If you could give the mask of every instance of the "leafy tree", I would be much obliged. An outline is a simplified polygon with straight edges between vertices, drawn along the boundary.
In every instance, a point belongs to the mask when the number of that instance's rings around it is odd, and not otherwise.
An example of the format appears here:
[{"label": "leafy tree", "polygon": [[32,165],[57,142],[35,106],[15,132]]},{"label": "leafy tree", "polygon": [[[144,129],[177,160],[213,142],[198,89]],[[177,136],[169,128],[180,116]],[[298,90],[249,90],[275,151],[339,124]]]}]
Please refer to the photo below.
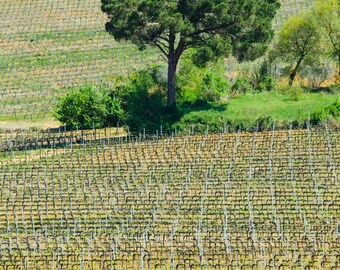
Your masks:
[{"label": "leafy tree", "polygon": [[304,61],[309,58],[319,56],[321,51],[320,40],[320,32],[318,28],[317,21],[311,12],[302,11],[297,14],[290,17],[284,24],[278,34],[277,40],[272,49],[272,56],[290,64],[289,85],[292,85],[295,78]]},{"label": "leafy tree", "polygon": [[340,2],[337,0],[318,0],[313,11],[318,22],[318,24],[322,29],[323,38],[328,41],[330,45],[328,50],[328,54],[333,58],[337,58],[338,64],[338,72],[340,76]]},{"label": "leafy tree", "polygon": [[231,53],[240,60],[256,58],[264,53],[273,35],[271,27],[271,21],[280,5],[278,0],[166,0],[102,0],[102,11],[108,15],[109,20],[106,24],[106,31],[113,35],[116,40],[130,40],[142,50],[148,45],[156,46],[165,57],[168,64],[168,81],[167,106],[171,108],[175,103],[176,70],[180,58],[184,51],[190,48],[196,48],[196,53],[193,57],[198,65],[203,65],[208,61],[218,57],[227,56]]}]

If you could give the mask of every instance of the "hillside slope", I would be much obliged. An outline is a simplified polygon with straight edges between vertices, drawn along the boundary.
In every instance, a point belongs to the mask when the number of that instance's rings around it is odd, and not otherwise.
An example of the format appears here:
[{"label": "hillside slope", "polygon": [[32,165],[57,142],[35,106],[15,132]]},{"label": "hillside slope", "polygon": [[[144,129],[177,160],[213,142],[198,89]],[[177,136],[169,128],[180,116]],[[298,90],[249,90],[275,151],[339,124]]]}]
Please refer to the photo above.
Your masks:
[{"label": "hillside slope", "polygon": [[[118,44],[103,30],[106,18],[100,9],[100,0],[82,0],[78,1],[58,0],[27,0],[19,1],[1,0],[0,5],[0,100],[0,120],[39,120],[49,117],[57,97],[67,92],[67,87],[71,86],[100,81],[113,74],[120,74],[144,67],[151,63],[161,63],[161,58],[157,51],[150,49],[140,53],[132,44]],[[282,2],[282,6],[274,22],[274,27],[276,28],[290,15],[307,6],[311,5],[312,0],[291,0]]]},{"label": "hillside slope", "polygon": [[53,155],[46,155],[28,162],[0,165],[0,269],[218,269],[339,269],[340,205],[340,130],[313,130],[292,130],[255,133],[231,133],[174,137],[141,141],[137,137],[129,141],[118,141],[114,144],[105,143],[56,150]]}]

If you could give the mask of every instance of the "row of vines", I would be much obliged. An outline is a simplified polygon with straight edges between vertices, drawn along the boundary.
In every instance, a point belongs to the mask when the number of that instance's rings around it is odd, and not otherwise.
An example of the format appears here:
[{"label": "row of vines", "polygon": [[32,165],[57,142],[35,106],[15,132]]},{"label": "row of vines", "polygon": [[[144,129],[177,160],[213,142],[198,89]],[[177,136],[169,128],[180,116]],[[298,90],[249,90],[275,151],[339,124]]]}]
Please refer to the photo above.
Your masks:
[{"label": "row of vines", "polygon": [[[59,96],[63,95],[68,91],[68,87],[90,83],[95,83],[115,74],[122,74],[130,72],[134,69],[142,68],[153,63],[161,63],[162,59],[156,50],[151,49],[141,52],[135,47],[130,44],[118,44],[105,31],[106,16],[100,11],[100,0],[86,0],[76,1],[62,0],[54,1],[50,0],[18,1],[0,0],[0,120],[34,120],[48,117]],[[312,4],[313,0],[285,0],[279,13],[274,22],[274,27],[277,28],[290,15]],[[232,68],[233,60],[228,63],[228,69]]]},{"label": "row of vines", "polygon": [[36,158],[13,162],[2,162],[0,170],[0,269],[340,269],[340,131],[326,125],[322,130],[309,127],[305,130],[273,130],[264,132],[244,132],[197,135],[180,135],[125,138],[109,143],[94,141],[85,142],[73,147],[55,148]]}]

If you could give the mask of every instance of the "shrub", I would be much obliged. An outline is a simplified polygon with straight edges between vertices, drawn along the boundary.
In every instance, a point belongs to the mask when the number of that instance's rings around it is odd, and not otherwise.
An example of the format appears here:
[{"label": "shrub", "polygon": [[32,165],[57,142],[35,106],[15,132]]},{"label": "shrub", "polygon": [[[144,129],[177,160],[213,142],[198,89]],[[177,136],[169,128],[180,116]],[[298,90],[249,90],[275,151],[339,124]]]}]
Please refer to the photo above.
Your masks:
[{"label": "shrub", "polygon": [[261,91],[269,91],[273,90],[276,86],[276,83],[272,76],[270,69],[270,65],[267,59],[260,59],[259,61],[255,61],[252,66],[250,70],[250,75],[249,75],[251,83],[254,89]]},{"label": "shrub", "polygon": [[122,102],[122,106],[126,114],[126,124],[132,129],[140,130],[144,128],[151,129],[158,129],[164,122],[166,111],[166,98],[167,96],[166,83],[161,74],[161,71],[159,67],[153,67],[148,69],[133,73],[129,77],[127,83],[116,90],[116,94]]},{"label": "shrub", "polygon": [[230,131],[238,131],[239,129],[248,131],[252,131],[256,129],[260,131],[265,130],[271,130],[274,122],[274,120],[271,116],[265,117],[261,117],[257,119],[245,119],[236,121],[233,119],[229,118],[228,114],[224,113],[211,109],[210,110],[194,111],[184,115],[174,126],[177,130],[185,132],[189,130],[193,131],[197,133],[204,133],[207,129],[211,132],[221,132],[222,128],[225,127]]},{"label": "shrub", "polygon": [[211,63],[204,67],[198,67],[192,63],[190,58],[183,63],[177,78],[179,99],[177,100],[181,103],[187,103],[191,104],[196,102],[199,100],[212,102],[216,102],[221,100],[225,96],[227,96],[227,94],[230,89],[230,85],[227,79],[224,74],[225,68],[222,61],[219,62]]},{"label": "shrub", "polygon": [[223,96],[226,95],[227,92],[230,88],[229,82],[223,76],[223,74],[219,74],[216,70],[208,69],[205,73],[203,77],[202,92],[202,99],[206,101],[217,102],[215,101],[220,101]]},{"label": "shrub", "polygon": [[300,86],[285,86],[278,88],[278,92],[284,95],[287,95],[287,101],[296,101],[300,100],[304,91]]},{"label": "shrub", "polygon": [[336,101],[336,102],[327,107],[317,111],[311,114],[310,118],[310,122],[313,124],[318,124],[330,118],[340,118],[340,102],[338,101]]},{"label": "shrub", "polygon": [[121,77],[109,78],[105,83],[98,86],[92,86],[90,85],[74,89],[65,97],[60,99],[56,109],[55,115],[57,119],[72,129],[77,128],[99,128],[107,126],[116,126],[117,122],[121,125],[128,125],[132,130],[151,129],[158,129],[162,124],[164,128],[169,128],[171,123],[179,119],[179,111],[177,107],[166,109],[166,98],[167,96],[166,83],[159,67],[152,67],[142,71],[131,73],[129,77],[125,79]]},{"label": "shrub", "polygon": [[194,111],[184,115],[174,126],[177,130],[183,131],[192,130],[199,133],[202,133],[206,131],[208,126],[210,132],[220,132],[222,127],[228,123],[228,119],[226,115],[214,110],[207,110],[203,111]]},{"label": "shrub", "polygon": [[59,100],[56,108],[55,115],[58,120],[65,124],[72,129],[77,128],[93,128],[91,127],[99,128],[104,126],[106,122],[107,109],[104,100],[105,100],[103,91],[97,88],[89,85],[83,87],[74,89],[67,95]]},{"label": "shrub", "polygon": [[231,90],[229,94],[230,97],[235,97],[233,96],[241,95],[249,91],[252,91],[253,89],[253,88],[249,79],[245,77],[241,76],[239,76],[231,88]]},{"label": "shrub", "polygon": [[252,62],[242,63],[240,66],[240,76],[242,80],[246,79],[249,84],[248,88],[252,90],[263,91],[270,91],[276,88],[276,82],[272,76],[270,64],[269,59],[261,58]]},{"label": "shrub", "polygon": [[289,100],[292,101],[296,101],[300,100],[303,93],[303,89],[301,87],[297,86],[293,86],[289,88]]},{"label": "shrub", "polygon": [[120,98],[116,96],[112,95],[112,93],[108,95],[107,94],[105,105],[107,109],[106,121],[106,125],[109,126],[115,126],[120,124],[124,124],[126,121],[126,114],[122,107],[122,102]]},{"label": "shrub", "polygon": [[276,81],[271,77],[273,76],[267,75],[261,80],[257,89],[261,91],[270,91],[276,88]]},{"label": "shrub", "polygon": [[273,126],[275,121],[274,120],[271,116],[267,116],[265,117],[261,117],[256,120],[256,125],[259,131],[268,130],[272,129]]},{"label": "shrub", "polygon": [[55,112],[55,117],[61,122],[71,129],[79,128],[83,129],[96,128],[100,128],[111,125],[115,125],[119,122],[123,121],[124,117],[124,112],[120,104],[120,100],[110,95],[108,90],[101,85],[97,86],[88,85],[78,88],[72,89],[71,92],[64,97],[59,99]]}]

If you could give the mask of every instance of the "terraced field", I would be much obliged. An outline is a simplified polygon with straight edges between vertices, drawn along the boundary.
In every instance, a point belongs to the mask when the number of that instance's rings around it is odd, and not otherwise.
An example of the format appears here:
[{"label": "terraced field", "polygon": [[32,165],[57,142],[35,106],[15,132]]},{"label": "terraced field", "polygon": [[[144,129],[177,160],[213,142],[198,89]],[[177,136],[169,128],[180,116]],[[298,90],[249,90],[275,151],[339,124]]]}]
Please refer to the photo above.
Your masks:
[{"label": "terraced field", "polygon": [[13,119],[45,118],[55,103],[56,97],[64,94],[68,87],[93,82],[97,82],[109,75],[124,73],[153,62],[159,62],[158,56],[154,51],[150,50],[141,53],[134,46],[127,44],[117,44],[105,31],[104,26],[106,19],[100,8],[100,1],[95,0],[69,1],[62,0],[54,1],[2,1],[0,3],[0,27],[1,31],[0,40],[0,64],[1,104],[0,118]]},{"label": "terraced field", "polygon": [[[153,137],[145,140],[143,135],[135,137],[128,136],[106,140],[91,140],[57,149],[53,147],[42,148],[39,157],[3,161],[0,167],[0,269],[340,269],[340,130],[326,127],[322,129],[294,130],[244,133],[246,132],[182,136]],[[13,155],[20,155],[15,149]]]},{"label": "terraced field", "polygon": [[[156,50],[151,49],[141,52],[130,44],[118,44],[105,32],[104,27],[106,16],[100,11],[100,0],[24,0],[20,1],[0,0],[0,120],[35,120],[49,117],[58,97],[65,94],[70,86],[81,85],[102,80],[114,74],[120,74],[144,67],[152,63],[161,63],[161,58]],[[279,13],[274,22],[274,27],[277,28],[290,15],[312,4],[314,0],[285,0]],[[228,62],[228,68],[231,69],[232,61]]]}]

